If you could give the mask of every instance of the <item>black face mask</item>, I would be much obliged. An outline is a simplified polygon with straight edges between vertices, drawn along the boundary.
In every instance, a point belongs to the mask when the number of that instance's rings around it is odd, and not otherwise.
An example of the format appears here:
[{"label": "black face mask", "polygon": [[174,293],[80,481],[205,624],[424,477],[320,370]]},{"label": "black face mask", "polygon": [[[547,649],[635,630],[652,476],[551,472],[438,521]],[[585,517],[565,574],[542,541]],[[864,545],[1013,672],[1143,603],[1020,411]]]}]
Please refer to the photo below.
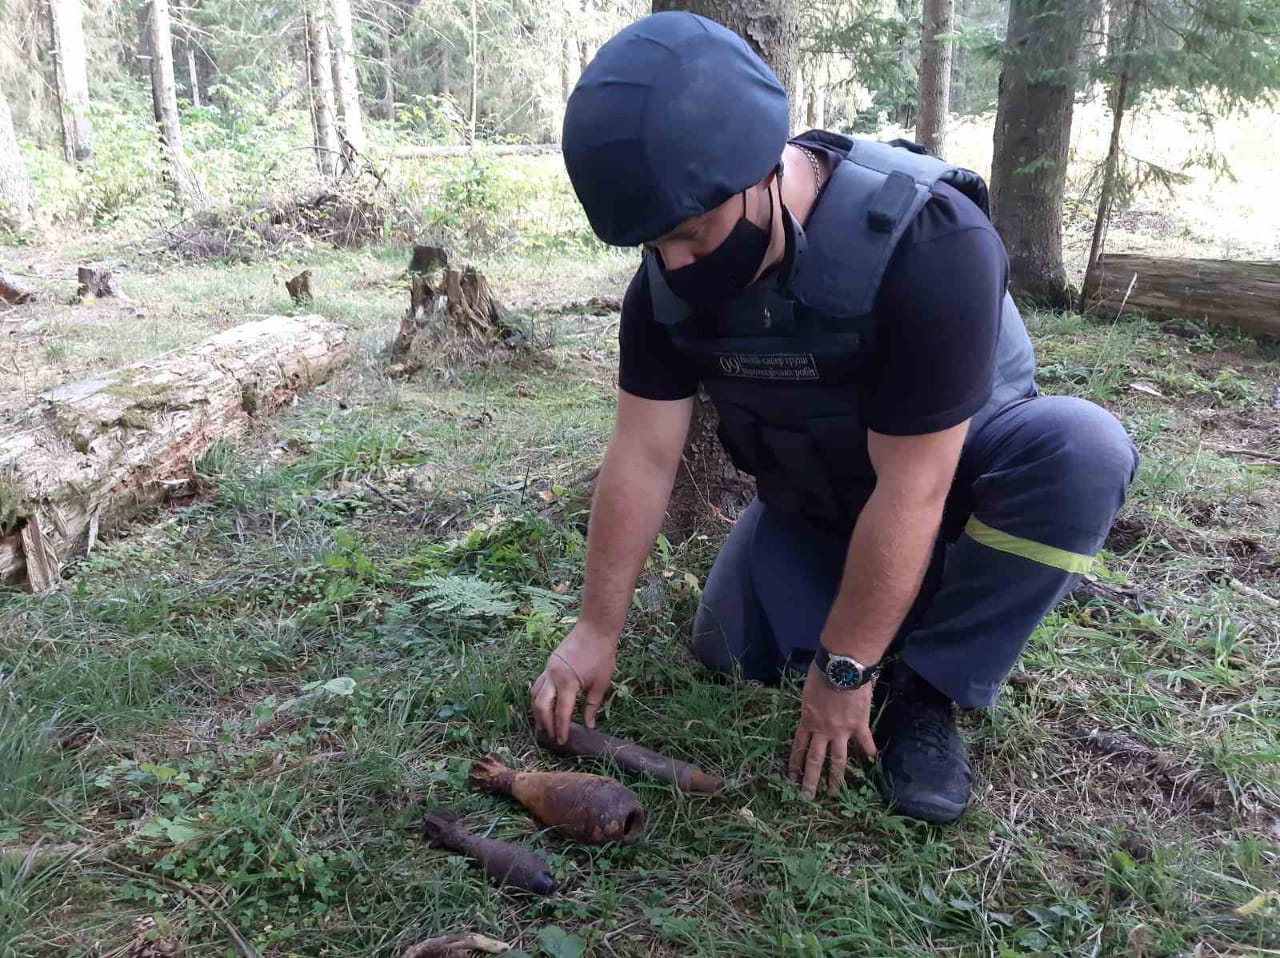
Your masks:
[{"label": "black face mask", "polygon": [[711,308],[721,305],[740,293],[751,284],[768,250],[772,235],[773,216],[772,185],[769,189],[770,207],[769,227],[763,228],[747,219],[745,190],[743,194],[743,213],[726,239],[710,253],[681,268],[673,270],[662,269],[662,275],[672,292],[695,308]]}]

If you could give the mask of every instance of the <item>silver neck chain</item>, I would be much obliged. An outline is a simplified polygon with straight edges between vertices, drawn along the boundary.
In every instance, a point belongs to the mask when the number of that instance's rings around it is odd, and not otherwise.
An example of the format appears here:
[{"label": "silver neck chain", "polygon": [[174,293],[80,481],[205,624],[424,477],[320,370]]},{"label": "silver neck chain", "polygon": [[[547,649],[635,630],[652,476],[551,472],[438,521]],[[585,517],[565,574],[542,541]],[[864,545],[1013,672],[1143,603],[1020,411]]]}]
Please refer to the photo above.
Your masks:
[{"label": "silver neck chain", "polygon": [[802,146],[796,147],[807,157],[813,170],[814,179],[815,199],[820,193],[823,180],[820,161],[814,153],[808,149]]}]

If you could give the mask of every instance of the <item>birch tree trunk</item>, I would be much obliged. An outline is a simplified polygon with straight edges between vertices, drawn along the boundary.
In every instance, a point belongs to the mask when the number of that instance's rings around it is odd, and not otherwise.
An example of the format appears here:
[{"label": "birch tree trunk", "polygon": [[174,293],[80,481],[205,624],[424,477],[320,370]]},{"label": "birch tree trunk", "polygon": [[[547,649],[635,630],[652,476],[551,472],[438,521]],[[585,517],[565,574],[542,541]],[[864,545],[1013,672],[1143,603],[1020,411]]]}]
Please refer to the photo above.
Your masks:
[{"label": "birch tree trunk", "polygon": [[317,166],[322,176],[328,178],[336,176],[341,155],[336,123],[336,110],[328,29],[314,14],[306,13],[305,24],[310,94],[310,104]]},{"label": "birch tree trunk", "polygon": [[20,151],[12,121],[12,115],[4,92],[0,88],[0,224],[10,223],[18,227],[27,225],[31,220],[34,208],[33,193],[23,157]]},{"label": "birch tree trunk", "polygon": [[208,201],[185,156],[177,102],[175,73],[173,65],[171,25],[168,0],[150,0],[149,37],[151,53],[151,69],[153,108],[166,156],[169,174],[180,202],[187,209],[197,210],[206,206]]},{"label": "birch tree trunk", "polygon": [[950,89],[954,0],[925,0],[922,20],[921,55],[919,74],[919,113],[916,126],[916,140],[934,155],[941,157],[944,153],[948,110],[950,106]]},{"label": "birch tree trunk", "polygon": [[332,36],[334,71],[338,104],[342,115],[342,132],[346,141],[357,154],[362,154],[366,148],[366,140],[361,113],[355,57],[355,48],[351,8],[349,0],[331,0]]},{"label": "birch tree trunk", "polygon": [[58,98],[65,158],[68,163],[77,164],[87,159],[91,152],[91,124],[89,116],[89,98],[86,51],[82,23],[80,0],[48,0],[56,94]]}]

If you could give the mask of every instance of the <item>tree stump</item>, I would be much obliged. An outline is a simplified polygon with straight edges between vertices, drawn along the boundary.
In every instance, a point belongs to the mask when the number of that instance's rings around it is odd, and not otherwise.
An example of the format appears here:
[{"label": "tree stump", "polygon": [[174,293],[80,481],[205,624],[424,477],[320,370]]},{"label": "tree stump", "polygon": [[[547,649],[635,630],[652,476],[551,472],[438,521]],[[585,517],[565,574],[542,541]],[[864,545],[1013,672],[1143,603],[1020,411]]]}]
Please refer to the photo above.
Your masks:
[{"label": "tree stump", "polygon": [[444,248],[426,245],[414,245],[409,271],[412,274],[426,274],[448,266],[448,252]]},{"label": "tree stump", "polygon": [[324,380],[345,354],[347,329],[319,316],[272,317],[231,328],[189,348],[137,363],[94,379],[65,385],[41,394],[36,403],[0,427],[0,582],[26,585],[36,591],[55,585],[62,565],[70,557],[89,548],[97,533],[129,518],[189,480],[194,459],[214,442],[238,435],[255,416],[270,412],[313,384]]},{"label": "tree stump", "polygon": [[78,299],[120,297],[121,295],[114,276],[110,270],[91,267],[82,266],[77,269],[77,276],[79,284],[76,295]]},{"label": "tree stump", "polygon": [[714,405],[701,389],[695,400],[694,413],[669,501],[663,532],[672,543],[684,542],[700,531],[725,533],[756,496],[755,478],[735,468],[717,435],[718,417]]},{"label": "tree stump", "polygon": [[483,274],[470,265],[460,268],[448,267],[448,252],[437,247],[417,246],[410,267],[410,304],[392,344],[389,374],[404,375],[416,371],[429,363],[439,370],[481,362],[499,346],[515,348],[525,344],[524,332],[506,320],[505,313]]},{"label": "tree stump", "polygon": [[295,304],[302,304],[311,302],[313,297],[310,285],[311,275],[311,270],[304,270],[303,272],[285,282],[286,289]]}]

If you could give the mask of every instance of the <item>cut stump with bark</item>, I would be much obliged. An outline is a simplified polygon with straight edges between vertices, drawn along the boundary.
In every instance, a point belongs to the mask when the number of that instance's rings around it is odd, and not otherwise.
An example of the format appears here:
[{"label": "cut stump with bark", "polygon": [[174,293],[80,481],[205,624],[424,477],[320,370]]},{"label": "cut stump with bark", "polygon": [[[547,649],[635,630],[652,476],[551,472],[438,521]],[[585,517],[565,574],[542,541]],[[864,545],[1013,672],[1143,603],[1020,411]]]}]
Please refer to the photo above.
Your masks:
[{"label": "cut stump with bark", "polygon": [[82,266],[77,268],[77,277],[79,285],[77,291],[77,299],[121,297],[121,293],[113,273],[109,270],[99,268]]},{"label": "cut stump with bark", "polygon": [[0,582],[44,590],[56,584],[63,563],[89,547],[99,532],[111,529],[191,480],[194,460],[214,442],[238,436],[256,416],[273,411],[315,383],[324,381],[346,354],[347,328],[315,315],[273,317],[231,328],[194,346],[140,362],[93,379],[68,384],[41,394],[34,404],[0,427]]},{"label": "cut stump with bark", "polygon": [[434,271],[448,266],[448,251],[441,247],[426,245],[415,245],[409,268],[409,274],[428,274]]},{"label": "cut stump with bark", "polygon": [[447,251],[437,247],[417,246],[414,252],[409,272],[410,306],[402,320],[391,348],[392,363],[387,370],[390,375],[407,375],[429,364],[440,370],[481,361],[497,347],[515,348],[526,344],[523,332],[506,320],[506,312],[498,301],[484,275],[473,267],[449,267]]},{"label": "cut stump with bark", "polygon": [[684,542],[700,531],[727,531],[756,496],[755,478],[735,468],[717,435],[718,417],[714,405],[701,390],[696,398],[691,424],[669,501],[663,531],[671,542]]},{"label": "cut stump with bark", "polygon": [[294,303],[299,304],[310,303],[313,299],[310,283],[311,275],[311,270],[305,270],[285,283],[286,288]]},{"label": "cut stump with bark", "polygon": [[1121,312],[1144,314],[1155,321],[1176,320],[1204,321],[1237,328],[1258,336],[1280,337],[1280,262],[1238,261],[1180,258],[1156,258],[1134,254],[1102,254],[1096,264],[1084,295],[1090,313],[1113,318]]}]

